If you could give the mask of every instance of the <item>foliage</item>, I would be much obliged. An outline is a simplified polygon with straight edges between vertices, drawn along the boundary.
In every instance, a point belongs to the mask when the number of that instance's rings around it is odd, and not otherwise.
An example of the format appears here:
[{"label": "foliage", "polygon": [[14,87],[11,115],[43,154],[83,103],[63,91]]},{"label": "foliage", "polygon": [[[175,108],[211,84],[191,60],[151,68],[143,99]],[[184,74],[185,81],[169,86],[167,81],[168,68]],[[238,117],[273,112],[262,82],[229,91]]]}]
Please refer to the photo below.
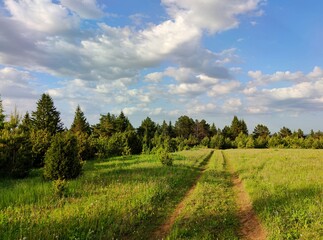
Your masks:
[{"label": "foliage", "polygon": [[4,127],[5,120],[5,116],[2,102],[1,95],[0,96],[0,129],[1,131]]},{"label": "foliage", "polygon": [[179,117],[177,121],[175,123],[175,131],[177,136],[182,137],[186,139],[192,134],[192,130],[193,130],[194,123],[193,119],[189,118],[189,117],[185,115],[180,117]]},{"label": "foliage", "polygon": [[72,179],[78,177],[80,174],[82,169],[82,165],[78,156],[77,141],[76,137],[70,133],[58,133],[52,139],[50,147],[46,153],[45,157],[44,176],[47,179],[55,180],[58,179]]},{"label": "foliage", "polygon": [[50,96],[49,94],[42,94],[41,98],[37,103],[37,110],[32,112],[32,120],[33,128],[37,130],[46,130],[52,135],[63,130],[63,125],[60,118],[60,112],[56,110],[53,100]]},{"label": "foliage", "polygon": [[167,150],[163,149],[160,149],[157,154],[159,161],[164,165],[168,166],[172,166],[173,164],[173,160],[170,154]]},{"label": "foliage", "polygon": [[32,129],[30,133],[30,139],[32,146],[32,150],[33,166],[36,167],[43,167],[44,165],[45,154],[50,146],[51,141],[52,137],[50,133],[50,132],[45,129],[41,129],[37,130],[36,129]]},{"label": "foliage", "polygon": [[58,197],[59,198],[66,197],[67,193],[67,187],[68,185],[66,180],[64,179],[57,179],[53,181],[53,185],[54,195]]},{"label": "foliage", "polygon": [[247,126],[244,120],[240,120],[236,117],[238,116],[234,116],[234,117],[231,124],[230,129],[231,136],[231,140],[235,140],[238,136],[241,133],[247,135],[248,135],[248,131]]},{"label": "foliage", "polygon": [[10,121],[4,124],[4,129],[0,131],[0,172],[2,172],[2,175],[8,175],[12,177],[18,178],[22,178],[27,176],[32,166],[31,153],[31,144],[28,135],[19,128],[20,118],[16,110],[10,117]]},{"label": "foliage", "polygon": [[75,133],[85,133],[90,134],[91,132],[91,130],[88,122],[87,121],[85,116],[79,105],[78,105],[75,112],[74,120],[71,126],[70,131],[74,132]]}]

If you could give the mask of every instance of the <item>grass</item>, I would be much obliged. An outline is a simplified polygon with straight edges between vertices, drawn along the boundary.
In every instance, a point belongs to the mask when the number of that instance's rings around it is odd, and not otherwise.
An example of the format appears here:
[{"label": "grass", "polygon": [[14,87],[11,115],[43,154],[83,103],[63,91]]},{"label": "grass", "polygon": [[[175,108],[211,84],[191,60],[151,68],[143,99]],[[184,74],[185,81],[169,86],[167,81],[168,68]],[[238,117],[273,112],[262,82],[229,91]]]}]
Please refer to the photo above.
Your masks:
[{"label": "grass", "polygon": [[28,179],[18,180],[0,179],[0,233],[1,239],[143,239],[148,239],[153,230],[164,221],[192,185],[200,172],[200,164],[211,150],[202,149],[194,151],[186,151],[176,155],[173,168],[162,166],[153,155],[131,156],[127,158],[114,158],[103,161],[92,161],[85,164],[84,174],[76,180],[68,182],[66,197],[62,198],[55,197],[53,184],[42,179],[40,170],[34,170]]},{"label": "grass", "polygon": [[239,224],[236,214],[237,208],[235,202],[233,188],[232,190],[231,175],[226,170],[224,160],[220,151],[215,151],[206,167],[207,167],[198,181],[194,192],[185,201],[185,206],[180,215],[174,224],[168,239],[238,239],[237,235],[236,235]]},{"label": "grass", "polygon": [[287,150],[267,149],[265,150],[228,150],[224,151],[225,155],[230,163],[240,176],[253,203],[254,208],[264,224],[268,233],[268,239],[322,239],[323,233],[323,164],[323,150]]}]

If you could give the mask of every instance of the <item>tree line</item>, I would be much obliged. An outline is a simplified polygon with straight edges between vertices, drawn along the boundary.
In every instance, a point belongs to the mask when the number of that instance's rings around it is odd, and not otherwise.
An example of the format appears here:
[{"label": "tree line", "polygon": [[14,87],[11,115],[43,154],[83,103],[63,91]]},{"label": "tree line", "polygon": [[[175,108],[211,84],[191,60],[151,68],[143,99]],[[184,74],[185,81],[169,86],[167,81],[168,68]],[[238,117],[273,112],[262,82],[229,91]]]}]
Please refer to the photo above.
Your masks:
[{"label": "tree line", "polygon": [[0,99],[0,174],[15,177],[26,177],[32,168],[44,168],[44,177],[50,179],[67,179],[76,177],[80,174],[82,167],[82,161],[95,158],[105,158],[113,156],[122,156],[145,153],[156,153],[162,149],[163,153],[179,151],[200,146],[219,149],[238,148],[323,148],[323,133],[311,131],[310,135],[305,135],[301,129],[292,132],[288,127],[281,128],[279,132],[272,134],[266,125],[258,124],[250,134],[244,120],[234,116],[231,123],[222,129],[216,127],[214,123],[210,124],[203,120],[194,120],[188,116],[180,116],[175,123],[163,121],[162,124],[158,124],[148,117],[143,120],[138,128],[134,127],[122,111],[118,116],[110,113],[101,114],[98,124],[90,126],[80,106],[76,108],[73,122],[69,129],[64,128],[60,117],[60,113],[54,105],[53,100],[49,94],[43,94],[37,103],[37,109],[30,114],[28,112],[22,117],[15,109],[7,121],[4,111],[1,98]]}]

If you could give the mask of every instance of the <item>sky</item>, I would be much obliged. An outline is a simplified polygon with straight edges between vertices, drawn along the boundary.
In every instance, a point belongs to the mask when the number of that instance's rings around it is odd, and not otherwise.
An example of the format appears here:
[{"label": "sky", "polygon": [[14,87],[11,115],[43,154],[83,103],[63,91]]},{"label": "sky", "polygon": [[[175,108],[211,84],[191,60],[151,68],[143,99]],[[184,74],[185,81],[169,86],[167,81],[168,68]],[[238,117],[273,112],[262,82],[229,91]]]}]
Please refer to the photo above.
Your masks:
[{"label": "sky", "polygon": [[42,93],[50,94],[65,126],[70,127],[78,104],[91,124],[99,123],[100,114],[123,112],[137,128],[147,116],[159,124],[164,120],[174,122],[183,114],[195,119],[204,119],[220,128],[230,124],[235,115],[246,122],[251,133],[257,124],[267,125],[273,134],[285,126],[293,130],[302,129],[307,133],[311,130],[323,130],[322,118],[323,114],[323,0],[299,0],[288,1],[274,0],[160,0],[122,0],[0,0],[0,92],[6,114],[10,115],[16,107],[21,114],[34,111]]}]

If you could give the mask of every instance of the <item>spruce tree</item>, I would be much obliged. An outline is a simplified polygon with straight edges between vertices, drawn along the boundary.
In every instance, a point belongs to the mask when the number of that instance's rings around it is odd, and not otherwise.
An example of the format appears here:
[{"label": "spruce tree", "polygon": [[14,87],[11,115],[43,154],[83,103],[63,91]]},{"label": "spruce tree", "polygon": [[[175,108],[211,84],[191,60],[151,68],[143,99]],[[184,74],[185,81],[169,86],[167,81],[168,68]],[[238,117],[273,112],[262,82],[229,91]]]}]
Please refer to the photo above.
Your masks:
[{"label": "spruce tree", "polygon": [[84,114],[79,105],[78,105],[75,112],[74,120],[71,126],[71,128],[70,130],[75,133],[79,132],[86,133],[90,134],[90,126]]},{"label": "spruce tree", "polygon": [[49,94],[42,94],[41,98],[37,103],[37,110],[33,112],[32,113],[32,119],[33,127],[37,130],[46,130],[51,134],[53,135],[58,132],[63,131],[63,125],[60,118],[60,112],[55,109],[54,103],[52,99]]},{"label": "spruce tree", "polygon": [[1,94],[0,97],[0,130],[4,128],[5,116],[3,107],[2,103]]}]

